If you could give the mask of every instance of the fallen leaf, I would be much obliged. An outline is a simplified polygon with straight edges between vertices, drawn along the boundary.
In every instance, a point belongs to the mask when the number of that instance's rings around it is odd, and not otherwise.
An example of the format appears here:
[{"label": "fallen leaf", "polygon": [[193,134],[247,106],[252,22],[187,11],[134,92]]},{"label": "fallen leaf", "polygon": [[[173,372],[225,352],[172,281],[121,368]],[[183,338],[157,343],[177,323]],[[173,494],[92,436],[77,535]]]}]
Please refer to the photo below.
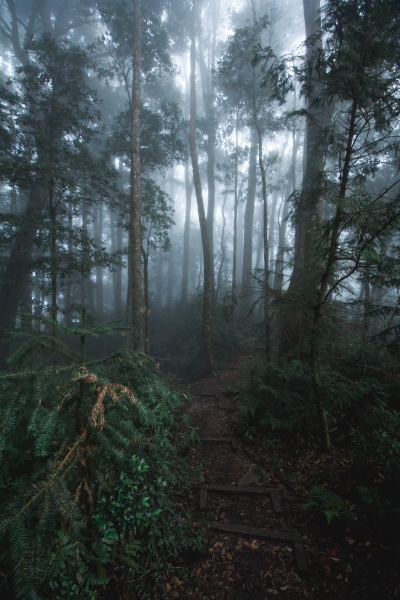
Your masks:
[{"label": "fallen leaf", "polygon": [[368,540],[365,544],[365,546],[369,547],[370,545],[371,547],[371,542],[369,541]]},{"label": "fallen leaf", "polygon": [[229,560],[232,560],[232,555],[228,552],[226,552],[225,555]]},{"label": "fallen leaf", "polygon": [[253,550],[257,550],[258,549],[259,545],[258,541],[254,539],[251,544],[251,547]]},{"label": "fallen leaf", "polygon": [[276,595],[278,594],[278,591],[274,589],[270,588],[268,588],[267,591],[268,592],[273,594]]},{"label": "fallen leaf", "polygon": [[197,575],[201,574],[202,570],[203,569],[199,568],[197,570]]},{"label": "fallen leaf", "polygon": [[350,545],[353,545],[355,542],[356,541],[350,538],[346,537],[345,539],[347,540]]}]

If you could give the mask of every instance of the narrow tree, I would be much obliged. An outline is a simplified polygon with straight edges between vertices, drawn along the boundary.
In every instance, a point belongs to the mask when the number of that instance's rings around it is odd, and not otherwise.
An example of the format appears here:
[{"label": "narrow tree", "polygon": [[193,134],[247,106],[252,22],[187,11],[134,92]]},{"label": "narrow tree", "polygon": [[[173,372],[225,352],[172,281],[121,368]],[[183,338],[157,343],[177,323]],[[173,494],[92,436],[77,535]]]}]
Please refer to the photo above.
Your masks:
[{"label": "narrow tree", "polygon": [[207,371],[212,372],[213,365],[212,346],[212,296],[213,292],[212,261],[211,251],[204,205],[197,152],[196,139],[196,24],[196,19],[198,15],[198,0],[193,0],[192,9],[191,38],[190,61],[191,68],[190,77],[190,117],[189,136],[190,150],[193,173],[193,179],[197,202],[203,251],[204,270],[203,313],[203,345],[204,361]]},{"label": "narrow tree", "polygon": [[133,17],[134,37],[133,60],[132,97],[131,130],[131,164],[130,187],[130,258],[131,280],[132,318],[132,336],[133,348],[139,351],[143,350],[143,314],[141,254],[142,248],[141,225],[141,175],[140,152],[140,114],[141,92],[141,78],[142,72],[141,65],[142,53],[141,0],[133,0]]}]

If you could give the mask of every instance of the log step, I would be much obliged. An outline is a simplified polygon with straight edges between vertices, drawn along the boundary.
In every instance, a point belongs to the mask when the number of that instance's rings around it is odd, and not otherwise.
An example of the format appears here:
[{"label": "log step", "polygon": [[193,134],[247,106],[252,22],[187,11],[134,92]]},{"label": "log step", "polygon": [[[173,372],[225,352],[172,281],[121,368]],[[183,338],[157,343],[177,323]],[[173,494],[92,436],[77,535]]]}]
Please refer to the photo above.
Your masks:
[{"label": "log step", "polygon": [[232,450],[236,452],[238,448],[236,440],[229,438],[220,438],[204,437],[200,437],[200,441],[201,443],[222,444],[229,444],[232,446]]},{"label": "log step", "polygon": [[277,493],[274,488],[253,486],[237,486],[217,484],[203,484],[200,488],[200,509],[206,509],[208,499],[207,495],[209,491],[214,492],[220,492],[242,494],[265,494],[269,495],[274,512],[280,513],[281,509]]},{"label": "log step", "polygon": [[289,541],[293,543],[294,552],[297,565],[299,572],[305,574],[309,571],[304,548],[300,535],[293,532],[280,532],[272,530],[268,530],[222,523],[206,521],[209,530],[230,533],[257,538],[285,541]]}]

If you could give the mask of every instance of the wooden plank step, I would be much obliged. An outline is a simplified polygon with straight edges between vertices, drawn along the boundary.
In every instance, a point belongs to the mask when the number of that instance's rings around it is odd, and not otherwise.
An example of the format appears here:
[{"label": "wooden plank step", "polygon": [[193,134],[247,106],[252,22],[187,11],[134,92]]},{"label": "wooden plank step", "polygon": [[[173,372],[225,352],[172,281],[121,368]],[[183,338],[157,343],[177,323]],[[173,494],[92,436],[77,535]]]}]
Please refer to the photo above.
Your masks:
[{"label": "wooden plank step", "polygon": [[237,451],[238,446],[237,445],[237,441],[233,439],[229,438],[224,438],[204,437],[200,437],[200,442],[203,443],[225,444],[229,444],[233,447],[232,448],[233,451]]},{"label": "wooden plank step", "polygon": [[226,533],[230,533],[257,538],[277,540],[282,541],[293,542],[294,552],[298,570],[303,573],[308,573],[308,566],[302,541],[299,534],[292,532],[282,532],[235,525],[207,521],[207,523],[209,530],[218,531]]},{"label": "wooden plank step", "polygon": [[200,488],[200,509],[207,509],[207,495],[208,491],[243,494],[269,494],[274,512],[279,513],[281,512],[281,508],[279,502],[276,489],[262,486],[237,486],[218,484],[203,484]]}]

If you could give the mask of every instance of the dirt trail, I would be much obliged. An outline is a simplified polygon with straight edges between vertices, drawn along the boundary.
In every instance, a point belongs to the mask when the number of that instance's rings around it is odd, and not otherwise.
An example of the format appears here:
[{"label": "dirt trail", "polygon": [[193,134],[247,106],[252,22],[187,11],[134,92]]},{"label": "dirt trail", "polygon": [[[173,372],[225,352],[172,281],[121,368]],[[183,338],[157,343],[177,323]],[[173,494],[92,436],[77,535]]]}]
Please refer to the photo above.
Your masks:
[{"label": "dirt trail", "polygon": [[[236,453],[228,443],[198,443],[191,445],[187,457],[190,470],[195,470],[198,487],[193,489],[188,500],[194,511],[211,525],[215,523],[228,524],[286,533],[296,531],[300,536],[305,532],[293,526],[286,488],[261,466],[252,460],[243,444],[239,440]],[[178,586],[171,587],[170,597],[230,600],[259,600],[276,596],[280,598],[312,597],[312,591],[306,577],[299,574],[292,541],[263,539],[258,537],[209,530],[207,555],[192,568],[190,576]],[[193,425],[201,438],[226,438],[236,440],[235,423],[238,418],[235,397],[228,391],[240,383],[248,359],[243,357],[227,370],[215,377],[198,382],[187,387],[193,399],[187,410]],[[200,509],[200,484],[221,484],[238,486],[243,476],[247,476],[251,486],[265,486],[276,490],[281,512],[275,512],[269,494],[237,494],[209,490],[207,496],[207,508]]]},{"label": "dirt trail", "polygon": [[[168,598],[203,600],[264,600],[275,597],[282,600],[299,598],[337,600],[384,600],[400,596],[400,582],[398,565],[397,534],[390,520],[383,531],[384,521],[377,521],[373,508],[359,502],[358,483],[353,474],[351,456],[346,448],[333,450],[330,454],[323,454],[306,440],[292,435],[259,437],[251,447],[243,442],[238,427],[237,400],[232,392],[243,382],[245,370],[258,352],[252,351],[253,356],[239,354],[218,375],[181,387],[192,394],[193,402],[186,407],[192,424],[201,438],[226,438],[237,440],[237,452],[233,451],[232,444],[196,443],[189,446],[186,460],[194,482],[190,492],[178,491],[179,498],[198,523],[208,522],[209,529],[207,552],[201,559],[184,563],[181,567],[190,573],[180,579],[174,574],[167,583]],[[304,510],[301,506],[315,485],[323,486],[339,495],[355,513],[354,519],[334,519],[330,526],[320,509]],[[202,508],[200,490],[203,485],[238,485],[242,477],[250,474],[253,478],[252,485],[275,489],[281,512],[274,510],[271,494],[232,494],[208,489],[206,504],[203,487]],[[212,530],[216,524],[269,530],[282,537],[297,536],[309,568],[307,575],[299,567],[299,557],[294,540],[261,539],[255,535],[243,535]]]}]

